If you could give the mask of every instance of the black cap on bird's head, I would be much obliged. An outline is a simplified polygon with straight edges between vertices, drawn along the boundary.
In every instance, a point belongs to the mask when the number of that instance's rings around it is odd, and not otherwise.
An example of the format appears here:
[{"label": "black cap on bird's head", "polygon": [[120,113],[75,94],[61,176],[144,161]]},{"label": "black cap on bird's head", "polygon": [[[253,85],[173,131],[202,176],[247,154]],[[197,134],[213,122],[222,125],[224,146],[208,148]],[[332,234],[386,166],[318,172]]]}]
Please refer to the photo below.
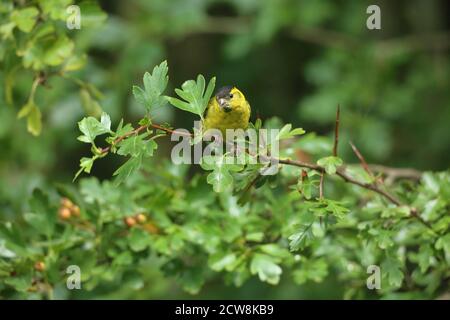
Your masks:
[{"label": "black cap on bird's head", "polygon": [[229,101],[232,97],[231,91],[233,88],[233,86],[224,86],[218,90],[215,96],[216,99],[220,107],[226,112],[230,112],[232,109],[231,105],[230,105]]}]

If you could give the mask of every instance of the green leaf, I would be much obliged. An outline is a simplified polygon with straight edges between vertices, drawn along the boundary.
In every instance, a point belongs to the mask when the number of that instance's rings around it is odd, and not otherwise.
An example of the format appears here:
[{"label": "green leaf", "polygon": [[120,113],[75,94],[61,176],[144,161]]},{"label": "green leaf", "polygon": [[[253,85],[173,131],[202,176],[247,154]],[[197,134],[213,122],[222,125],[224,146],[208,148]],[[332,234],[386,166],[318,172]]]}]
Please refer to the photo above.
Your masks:
[{"label": "green leaf", "polygon": [[157,143],[153,140],[144,140],[149,134],[142,134],[140,135],[136,135],[123,140],[118,144],[118,149],[117,153],[120,155],[127,156],[129,155],[133,157],[142,156],[153,156],[154,150],[157,149]]},{"label": "green leaf", "polygon": [[329,157],[322,158],[317,161],[317,164],[325,169],[326,173],[331,175],[336,173],[337,167],[341,166],[343,163],[342,159],[333,156],[329,156]]},{"label": "green leaf", "polygon": [[322,199],[321,203],[326,205],[325,210],[330,213],[331,213],[339,219],[342,219],[349,211],[350,210],[343,206],[341,202],[328,199]]},{"label": "green leaf", "polygon": [[205,276],[204,276],[202,267],[194,267],[183,270],[177,280],[180,283],[184,290],[185,290],[191,294],[196,294],[199,292],[205,281]]},{"label": "green leaf", "polygon": [[213,170],[207,177],[207,182],[212,185],[215,192],[221,192],[227,190],[232,186],[233,182],[233,178],[229,171],[237,172],[243,170],[243,165],[239,164],[234,164],[235,160],[234,158],[225,156],[208,156],[202,158],[201,167],[205,170]]},{"label": "green leaf", "polygon": [[85,53],[84,55],[78,56],[71,56],[65,63],[61,70],[64,72],[76,71],[84,67],[87,61],[87,56]]},{"label": "green leaf", "polygon": [[26,292],[31,285],[32,283],[32,278],[31,274],[27,274],[13,277],[9,277],[4,280],[5,284],[6,284],[12,287],[16,290],[20,292]]},{"label": "green leaf", "polygon": [[40,135],[42,128],[42,121],[41,119],[42,117],[40,109],[35,104],[29,113],[27,119],[27,129],[32,135],[36,136]]},{"label": "green leaf", "polygon": [[127,123],[124,127],[123,123],[123,119],[122,118],[115,132],[115,137],[123,136],[124,135],[128,134],[135,129],[133,127],[130,123]]},{"label": "green leaf", "polygon": [[308,175],[304,175],[306,176],[299,178],[297,185],[297,188],[298,190],[307,200],[311,199],[314,185],[313,181]]},{"label": "green leaf", "polygon": [[115,266],[127,266],[132,264],[133,262],[133,257],[130,251],[125,251],[123,252],[122,252],[115,257],[113,262],[112,265]]},{"label": "green leaf", "polygon": [[83,89],[80,89],[80,94],[82,105],[84,110],[87,115],[96,118],[100,117],[102,113],[102,109],[100,105],[97,100],[94,99],[91,94],[90,91],[85,88],[81,88]]},{"label": "green leaf", "polygon": [[393,237],[393,233],[389,230],[385,230],[374,228],[369,230],[369,234],[375,236],[375,240],[379,248],[384,250],[394,245]]},{"label": "green leaf", "polygon": [[311,241],[314,237],[313,233],[312,232],[312,222],[311,224],[305,225],[300,226],[300,227],[297,232],[293,234],[288,238],[290,241],[289,246],[291,251],[297,251],[306,247]]},{"label": "green leaf", "polygon": [[436,176],[429,172],[425,172],[422,177],[422,182],[425,187],[425,189],[429,192],[433,194],[436,194],[440,191],[439,190],[440,187]]},{"label": "green leaf", "polygon": [[0,25],[0,34],[2,35],[2,39],[4,40],[13,39],[13,31],[16,25],[14,22],[10,22],[5,24]]},{"label": "green leaf", "polygon": [[17,115],[18,120],[19,119],[27,116],[31,113],[32,109],[36,107],[34,101],[31,99],[29,99],[25,105],[20,109]]},{"label": "green leaf", "polygon": [[110,132],[111,124],[110,116],[108,114],[104,113],[102,113],[100,121],[100,124],[103,129],[108,132]]},{"label": "green leaf", "polygon": [[259,246],[258,249],[262,252],[266,254],[268,254],[274,257],[277,257],[281,259],[285,258],[289,258],[291,255],[287,249],[276,244],[265,244]]},{"label": "green leaf", "polygon": [[115,184],[118,185],[122,183],[124,181],[131,175],[140,168],[142,161],[142,156],[137,156],[139,157],[132,157],[114,172],[113,176],[116,176],[116,179]]},{"label": "green leaf", "polygon": [[6,241],[4,239],[0,239],[0,257],[5,258],[14,258],[16,257],[16,253],[13,251],[8,249],[5,244],[6,244]]},{"label": "green leaf", "polygon": [[219,254],[212,255],[209,260],[209,265],[211,269],[218,272],[224,270],[231,271],[235,267],[234,263],[237,259],[236,255],[233,253],[229,253],[224,255],[223,253],[217,253]]},{"label": "green leaf", "polygon": [[70,40],[66,35],[60,35],[56,41],[52,42],[52,44],[45,52],[43,59],[46,64],[52,66],[56,66],[61,64],[71,55],[74,48],[74,44],[72,40]]},{"label": "green leaf", "polygon": [[183,83],[181,89],[175,89],[175,91],[184,101],[177,98],[167,97],[169,103],[178,108],[182,110],[190,112],[198,115],[203,119],[203,113],[207,106],[213,92],[215,85],[216,78],[214,77],[210,80],[205,92],[205,78],[201,74],[197,76],[197,81],[189,80]]},{"label": "green leaf", "polygon": [[150,243],[150,237],[148,233],[142,229],[138,228],[132,228],[130,234],[128,238],[128,243],[132,251],[133,251],[137,252],[142,251],[147,248]]},{"label": "green leaf", "polygon": [[24,217],[28,224],[41,233],[49,237],[52,235],[54,229],[54,225],[56,217],[56,212],[50,208],[49,201],[47,195],[37,188],[33,193],[32,197],[29,202],[30,212],[26,213]]},{"label": "green leaf", "polygon": [[264,238],[264,233],[262,232],[253,232],[245,235],[245,239],[248,241],[257,242],[261,242]]},{"label": "green leaf", "polygon": [[397,288],[400,287],[403,281],[404,275],[402,271],[402,263],[396,258],[389,257],[382,263],[381,267],[382,273],[387,276],[388,282],[390,285]]},{"label": "green leaf", "polygon": [[292,124],[286,124],[280,131],[277,135],[276,138],[276,140],[281,140],[291,138],[297,135],[301,135],[305,133],[305,132],[306,131],[301,128],[296,128],[293,130],[291,130],[292,126]]},{"label": "green leaf", "polygon": [[67,7],[71,4],[72,0],[39,0],[39,5],[44,13],[50,15],[51,19],[56,20],[65,20],[67,14],[66,13]]},{"label": "green leaf", "polygon": [[328,267],[326,261],[323,259],[318,259],[316,260],[306,260],[302,262],[299,268],[293,272],[293,276],[295,283],[299,284],[299,285],[303,284],[309,280],[316,282],[321,282],[328,274]]},{"label": "green leaf", "polygon": [[254,254],[254,255],[251,261],[250,268],[250,272],[253,274],[258,274],[259,279],[264,282],[274,285],[278,284],[282,271],[281,267],[275,263],[275,258],[265,254]]},{"label": "green leaf", "polygon": [[410,257],[411,261],[416,262],[419,264],[420,270],[424,274],[436,261],[433,250],[430,245],[426,244],[427,245],[421,245],[419,251],[416,253],[411,253]]},{"label": "green leaf", "polygon": [[390,218],[394,217],[401,218],[408,217],[410,214],[410,208],[407,206],[397,206],[393,205],[388,207],[387,207],[382,211],[381,216],[383,218]]},{"label": "green leaf", "polygon": [[26,33],[30,32],[32,30],[36,23],[39,12],[37,8],[33,7],[18,10],[14,10],[11,14],[11,21],[15,23],[20,30]]},{"label": "green leaf", "polygon": [[78,141],[79,140],[86,143],[91,143],[93,144],[96,137],[102,134],[109,133],[111,132],[110,128],[111,124],[110,117],[106,113],[102,113],[101,119],[100,123],[96,118],[90,117],[84,118],[78,123],[79,129],[84,135],[78,137]]},{"label": "green leaf", "polygon": [[168,81],[168,75],[167,77],[168,69],[167,62],[163,61],[159,66],[155,66],[151,74],[147,72],[144,74],[143,81],[145,90],[144,90],[137,86],[133,86],[133,94],[138,103],[144,106],[148,113],[154,109],[164,106],[166,103],[166,99],[162,94],[166,88]]},{"label": "green leaf", "polygon": [[441,237],[436,241],[435,248],[439,250],[444,250],[445,254],[450,257],[450,233],[447,233],[447,234]]},{"label": "green leaf", "polygon": [[80,159],[80,168],[78,172],[76,174],[73,180],[74,181],[76,180],[79,175],[83,172],[87,173],[89,174],[92,168],[94,162],[97,158],[99,156],[95,156],[91,158],[84,157]]}]

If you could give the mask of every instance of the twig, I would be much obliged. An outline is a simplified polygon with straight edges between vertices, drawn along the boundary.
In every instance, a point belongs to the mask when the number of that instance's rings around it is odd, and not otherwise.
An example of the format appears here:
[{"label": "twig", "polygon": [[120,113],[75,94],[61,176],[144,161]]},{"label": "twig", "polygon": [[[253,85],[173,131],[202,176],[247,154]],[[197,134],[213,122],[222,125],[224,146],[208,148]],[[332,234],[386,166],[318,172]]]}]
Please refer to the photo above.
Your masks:
[{"label": "twig", "polygon": [[[337,170],[336,174],[341,177],[345,181],[359,186],[373,191],[383,196],[388,199],[393,203],[397,205],[402,205],[396,198],[385,191],[380,189],[375,185],[358,181],[353,178],[349,176],[345,173],[345,168],[341,167]],[[281,159],[270,157],[260,156],[261,160],[272,161],[278,163],[310,169],[318,171],[322,173],[326,172],[324,168],[316,164],[309,163],[297,160],[285,159]],[[152,124],[148,125],[143,125],[132,131],[124,135],[119,137],[114,141],[113,145],[114,145],[120,142],[124,139],[134,134],[137,134],[145,129],[149,126],[170,133],[182,135],[191,137],[194,136],[190,133],[181,132],[170,129],[157,124]],[[110,150],[111,146],[109,146],[102,149],[101,150],[102,153],[106,153]]]},{"label": "twig", "polygon": [[[136,129],[123,135],[119,137],[114,141],[112,145],[115,145],[119,143],[126,138],[133,135],[138,134],[149,127],[160,130],[165,131],[165,132],[179,135],[192,137],[193,135],[190,133],[182,132],[170,129],[157,124],[153,124],[146,125],[142,125]],[[111,146],[110,146],[100,149],[100,152],[104,154],[105,153],[109,152],[111,148]]]},{"label": "twig", "polygon": [[338,104],[336,112],[335,129],[334,143],[333,150],[333,156],[336,157],[337,157],[337,152],[339,137],[339,131],[340,113],[340,105]]},{"label": "twig", "polygon": [[186,132],[184,132],[173,130],[169,128],[164,127],[156,124],[151,124],[150,126],[155,129],[158,129],[164,131],[168,133],[184,136],[191,137],[193,137],[193,134]]},{"label": "twig", "polygon": [[411,212],[411,216],[415,218],[425,226],[431,230],[435,233],[436,233],[433,229],[431,225],[421,217],[419,215],[416,208],[413,208],[409,211]]},{"label": "twig", "polygon": [[[403,204],[394,196],[385,190],[381,189],[375,184],[362,182],[355,179],[347,174],[344,166],[337,168],[336,175],[343,179],[345,182],[356,185],[379,194],[397,206],[402,206]],[[269,161],[278,163],[288,165],[315,170],[321,173],[320,191],[320,197],[323,197],[323,176],[325,173],[324,167],[318,165],[297,160],[285,159],[280,159],[269,156],[269,157],[260,155],[260,159],[264,161]],[[181,132],[155,124],[151,124],[149,125],[143,125],[132,131],[118,138],[114,141],[113,145],[134,134],[136,134],[150,126],[153,128],[161,130],[169,133],[192,137],[194,136],[191,133]],[[430,229],[433,230],[429,224],[419,216],[415,208],[410,208],[411,216],[417,219],[424,225]],[[111,146],[101,149],[102,154],[110,151]]]},{"label": "twig", "polygon": [[385,180],[387,184],[391,183],[397,179],[407,179],[420,180],[422,176],[422,172],[412,168],[397,168],[389,167],[381,165],[372,164],[368,167],[374,172],[379,172],[387,177]]},{"label": "twig", "polygon": [[369,167],[365,159],[360,152],[352,142],[350,140],[349,144],[350,144],[353,151],[360,161],[361,165],[366,172],[368,173],[371,178],[375,178],[375,177]]},{"label": "twig", "polygon": [[[132,135],[138,134],[140,132],[148,127],[147,125],[142,125],[136,129],[121,136],[116,139],[112,144],[113,145],[115,145],[119,143],[126,138]],[[104,154],[105,153],[109,152],[111,148],[111,146],[110,146],[100,149],[100,153]]]},{"label": "twig", "polygon": [[[398,206],[402,205],[400,201],[386,191],[382,190],[375,185],[369,183],[365,183],[357,180],[348,175],[345,171],[345,167],[341,167],[337,169],[336,174],[340,177],[345,181],[349,183],[357,185],[363,188],[371,190],[383,196],[393,203]],[[325,172],[325,169],[319,165],[307,163],[301,161],[288,159],[273,159],[273,161],[277,161],[282,164],[290,165],[299,167],[303,168],[307,168],[321,172]]]},{"label": "twig", "polygon": [[345,168],[344,170],[342,167],[337,170],[336,174],[339,176],[345,181],[349,183],[354,184],[366,189],[371,190],[383,196],[393,203],[398,206],[402,206],[403,205],[397,198],[386,191],[380,188],[375,184],[369,183],[365,183],[357,180],[349,176],[345,173]]}]

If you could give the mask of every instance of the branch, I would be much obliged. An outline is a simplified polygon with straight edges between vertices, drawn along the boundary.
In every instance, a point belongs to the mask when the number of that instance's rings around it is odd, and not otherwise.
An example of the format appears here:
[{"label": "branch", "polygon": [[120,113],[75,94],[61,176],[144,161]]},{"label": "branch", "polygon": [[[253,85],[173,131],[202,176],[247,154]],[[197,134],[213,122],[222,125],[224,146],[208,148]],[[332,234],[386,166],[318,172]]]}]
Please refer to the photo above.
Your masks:
[{"label": "branch", "polygon": [[375,177],[369,167],[365,159],[360,152],[352,142],[350,140],[349,144],[350,144],[353,151],[360,161],[363,168],[369,175],[370,177],[375,179]]},{"label": "branch", "polygon": [[[389,201],[398,206],[403,204],[392,195],[385,191],[379,188],[375,185],[370,183],[365,183],[357,180],[347,174],[344,167],[337,168],[336,174],[340,177],[347,182],[375,192],[383,196],[389,200]],[[273,161],[277,161],[283,164],[295,166],[303,168],[307,168],[321,172],[325,172],[325,169],[319,165],[307,163],[301,161],[288,159],[273,159]]]},{"label": "branch", "polygon": [[[357,180],[347,174],[343,165],[337,169],[336,174],[338,176],[348,183],[353,184],[365,189],[370,190],[382,196],[397,206],[402,206],[403,204],[394,196],[385,190],[381,189],[374,183],[366,183]],[[321,197],[323,197],[323,177],[325,173],[325,169],[323,167],[316,164],[296,160],[275,158],[270,156],[269,157],[260,155],[261,158],[267,161],[273,161],[282,164],[315,170],[321,173],[320,192]],[[147,125],[143,125],[132,131],[124,135],[117,138],[112,145],[116,144],[130,136],[138,133],[149,127],[167,132],[168,133],[191,137],[192,138],[194,134],[174,130],[154,123]],[[432,230],[430,225],[419,216],[415,208],[410,208],[411,216],[416,218],[423,224]],[[382,166],[376,166],[379,170],[394,171],[398,171],[402,172],[402,169],[387,168]],[[111,145],[100,150],[102,154],[110,151]],[[418,171],[413,171],[413,175],[419,175]],[[404,170],[412,170],[410,169],[403,169]],[[338,117],[337,122],[338,124]]]},{"label": "branch", "polygon": [[160,125],[151,123],[152,124],[146,125],[142,125],[136,129],[121,136],[116,139],[110,146],[100,149],[100,153],[104,154],[110,151],[112,145],[115,145],[119,143],[126,138],[133,135],[138,134],[145,129],[149,127],[163,131],[167,132],[168,133],[175,134],[183,136],[187,136],[191,137],[194,136],[190,133],[182,132],[174,130],[171,129]]}]

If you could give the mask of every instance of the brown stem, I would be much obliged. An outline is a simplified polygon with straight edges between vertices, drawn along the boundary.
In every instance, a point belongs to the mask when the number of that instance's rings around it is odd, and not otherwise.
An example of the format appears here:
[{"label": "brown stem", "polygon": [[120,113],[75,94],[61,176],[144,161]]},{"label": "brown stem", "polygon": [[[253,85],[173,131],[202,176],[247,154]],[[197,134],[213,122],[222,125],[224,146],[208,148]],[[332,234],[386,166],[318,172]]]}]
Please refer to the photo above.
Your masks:
[{"label": "brown stem", "polygon": [[[345,181],[349,183],[354,184],[366,189],[371,190],[383,196],[393,203],[399,206],[403,204],[393,196],[387,192],[377,187],[376,185],[359,181],[346,174],[344,166],[337,169],[336,174],[340,177]],[[273,159],[273,160],[283,164],[312,169],[321,172],[325,172],[325,169],[319,165],[307,163],[301,161],[288,159]]]},{"label": "brown stem", "polygon": [[158,129],[164,131],[168,133],[184,136],[191,137],[193,137],[193,134],[185,132],[182,132],[174,130],[155,124],[151,124],[150,126],[155,129]]},{"label": "brown stem", "polygon": [[[375,184],[362,182],[355,179],[347,174],[343,165],[337,169],[336,174],[346,182],[356,185],[379,194],[387,199],[392,203],[398,206],[403,205],[397,198],[385,190],[381,189]],[[270,161],[282,164],[315,170],[321,173],[320,191],[320,197],[323,198],[323,177],[325,173],[325,169],[321,166],[314,164],[298,160],[284,159],[280,159],[269,156],[269,157],[260,155],[262,161]],[[185,136],[194,137],[192,133],[181,132],[167,128],[157,124],[152,124],[148,125],[143,125],[132,131],[124,135],[119,137],[114,141],[113,145],[134,134],[137,134],[148,127],[161,130],[170,133]],[[418,219],[423,224],[432,230],[431,226],[419,216],[415,208],[410,208],[411,216]],[[102,154],[110,151],[111,146],[101,149]]]},{"label": "brown stem", "polygon": [[365,171],[369,174],[370,177],[374,178],[374,176],[367,163],[364,157],[363,156],[353,143],[350,140],[349,144],[350,144],[353,151],[360,161],[361,165]]},{"label": "brown stem", "polygon": [[[147,125],[142,125],[136,129],[121,136],[116,139],[112,144],[113,145],[115,145],[119,143],[126,138],[132,135],[137,134],[148,127]],[[100,153],[104,154],[105,153],[109,152],[111,148],[111,146],[110,146],[100,149]]]},{"label": "brown stem", "polygon": [[[165,132],[179,135],[192,137],[193,135],[190,133],[182,132],[174,130],[171,129],[157,124],[150,124],[148,125],[142,125],[136,129],[123,135],[119,137],[114,141],[112,145],[115,145],[119,143],[126,138],[135,134],[138,134],[145,129],[149,127],[160,130],[165,131]],[[112,146],[109,146],[101,149],[100,150],[101,153],[106,153],[110,151],[111,147]]]}]

